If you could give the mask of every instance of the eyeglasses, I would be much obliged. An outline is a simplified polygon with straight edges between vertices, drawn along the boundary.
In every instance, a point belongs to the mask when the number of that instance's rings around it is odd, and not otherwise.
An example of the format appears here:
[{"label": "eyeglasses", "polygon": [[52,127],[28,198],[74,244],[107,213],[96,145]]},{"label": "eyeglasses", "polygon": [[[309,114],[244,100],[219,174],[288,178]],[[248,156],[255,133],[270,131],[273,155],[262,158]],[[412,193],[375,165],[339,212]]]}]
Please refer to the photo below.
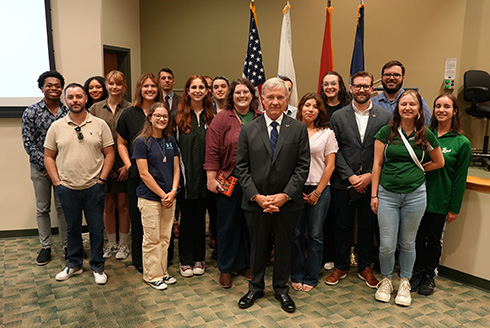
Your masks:
[{"label": "eyeglasses", "polygon": [[242,95],[247,96],[250,94],[250,91],[246,90],[247,91],[235,91],[234,93],[235,97],[236,95],[237,97]]},{"label": "eyeglasses", "polygon": [[81,131],[81,127],[78,126],[73,129],[76,131],[77,135],[79,141],[82,141],[84,137]]},{"label": "eyeglasses", "polygon": [[332,81],[334,82],[326,82],[322,83],[322,86],[325,87],[331,86],[334,87],[338,85],[338,82]]},{"label": "eyeglasses", "polygon": [[398,79],[402,77],[402,75],[398,73],[383,73],[382,76],[386,78],[393,78]]},{"label": "eyeglasses", "polygon": [[352,85],[353,89],[356,91],[360,91],[361,89],[368,90],[373,86],[371,85],[363,85],[355,84],[357,85]]},{"label": "eyeglasses", "polygon": [[153,116],[158,120],[162,120],[160,119],[167,120],[169,119],[169,116],[168,115],[156,114],[152,114],[152,116]]}]

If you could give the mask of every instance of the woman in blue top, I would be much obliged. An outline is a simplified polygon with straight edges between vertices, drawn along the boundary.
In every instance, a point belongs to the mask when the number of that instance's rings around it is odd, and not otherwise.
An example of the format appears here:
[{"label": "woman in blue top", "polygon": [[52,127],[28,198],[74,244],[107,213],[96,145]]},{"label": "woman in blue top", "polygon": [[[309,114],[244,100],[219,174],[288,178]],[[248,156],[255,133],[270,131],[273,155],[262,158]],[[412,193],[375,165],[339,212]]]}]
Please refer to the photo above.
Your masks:
[{"label": "woman in blue top", "polygon": [[447,223],[454,221],[458,216],[460,210],[465,189],[468,170],[471,159],[471,143],[462,133],[461,122],[461,116],[457,99],[452,94],[442,94],[434,100],[434,110],[430,127],[438,140],[441,147],[445,162],[444,168],[428,173],[426,177],[427,183],[427,208],[418,230],[416,240],[416,258],[413,275],[410,282],[412,290],[424,295],[431,295],[435,287],[435,279],[442,251],[442,244],[443,232]]},{"label": "woman in blue top", "polygon": [[158,102],[151,106],[140,134],[134,142],[133,158],[136,162],[142,181],[136,190],[143,228],[143,279],[153,288],[161,290],[166,289],[168,284],[173,284],[177,281],[167,273],[167,264],[168,248],[173,225],[175,200],[180,177],[179,158],[179,152],[175,138],[171,136],[172,128],[169,119],[169,112],[163,103]]},{"label": "woman in blue top", "polygon": [[[382,302],[389,302],[393,288],[391,281],[393,274],[395,262],[395,251],[398,243],[400,248],[400,285],[394,302],[398,305],[409,306],[411,301],[409,280],[411,276],[415,259],[415,239],[418,227],[425,210],[426,202],[425,172],[441,168],[444,164],[444,159],[438,141],[431,131],[424,126],[424,114],[421,96],[413,90],[407,90],[401,95],[394,110],[391,124],[382,127],[376,135],[372,179],[371,209],[378,214],[380,241],[379,257],[381,273],[384,277],[377,287],[375,299]],[[422,166],[420,162],[424,162],[427,152],[431,160]]]}]

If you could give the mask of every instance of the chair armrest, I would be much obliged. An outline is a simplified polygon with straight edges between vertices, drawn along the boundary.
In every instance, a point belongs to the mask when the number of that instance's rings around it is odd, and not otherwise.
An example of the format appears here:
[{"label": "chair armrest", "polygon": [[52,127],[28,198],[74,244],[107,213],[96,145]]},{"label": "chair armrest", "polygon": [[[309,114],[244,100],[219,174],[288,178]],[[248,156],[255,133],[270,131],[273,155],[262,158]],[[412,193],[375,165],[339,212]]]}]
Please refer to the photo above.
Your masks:
[{"label": "chair armrest", "polygon": [[471,87],[466,87],[465,90],[467,92],[472,92],[476,95],[475,96],[481,95],[480,94],[488,91],[488,89],[487,87],[479,86],[473,86]]}]

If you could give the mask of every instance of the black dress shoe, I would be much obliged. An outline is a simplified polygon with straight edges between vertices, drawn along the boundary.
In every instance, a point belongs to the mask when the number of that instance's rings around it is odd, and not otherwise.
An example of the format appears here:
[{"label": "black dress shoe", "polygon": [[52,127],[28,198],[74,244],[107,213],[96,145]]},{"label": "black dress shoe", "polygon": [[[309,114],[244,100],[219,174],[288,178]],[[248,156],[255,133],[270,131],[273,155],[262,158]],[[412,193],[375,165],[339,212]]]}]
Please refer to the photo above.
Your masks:
[{"label": "black dress shoe", "polygon": [[296,308],[294,301],[293,301],[287,293],[283,293],[285,294],[277,294],[276,293],[275,298],[280,301],[281,305],[281,308],[285,311],[289,313],[291,313],[295,312]]},{"label": "black dress shoe", "polygon": [[251,307],[257,299],[261,298],[264,296],[264,292],[263,291],[253,292],[255,291],[250,291],[239,300],[238,305],[240,308],[245,309]]}]

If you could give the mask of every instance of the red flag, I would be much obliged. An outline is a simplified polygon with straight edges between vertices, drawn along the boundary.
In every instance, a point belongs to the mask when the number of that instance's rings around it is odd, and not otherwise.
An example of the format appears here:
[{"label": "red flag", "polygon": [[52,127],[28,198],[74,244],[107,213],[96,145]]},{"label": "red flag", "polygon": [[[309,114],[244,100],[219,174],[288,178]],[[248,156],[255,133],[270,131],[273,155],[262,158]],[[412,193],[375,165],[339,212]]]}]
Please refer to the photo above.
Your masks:
[{"label": "red flag", "polygon": [[320,93],[321,89],[322,79],[325,74],[330,71],[334,70],[334,59],[332,41],[332,19],[333,7],[326,7],[326,20],[324,34],[323,45],[322,50],[320,70],[319,76],[318,91],[316,92]]}]

